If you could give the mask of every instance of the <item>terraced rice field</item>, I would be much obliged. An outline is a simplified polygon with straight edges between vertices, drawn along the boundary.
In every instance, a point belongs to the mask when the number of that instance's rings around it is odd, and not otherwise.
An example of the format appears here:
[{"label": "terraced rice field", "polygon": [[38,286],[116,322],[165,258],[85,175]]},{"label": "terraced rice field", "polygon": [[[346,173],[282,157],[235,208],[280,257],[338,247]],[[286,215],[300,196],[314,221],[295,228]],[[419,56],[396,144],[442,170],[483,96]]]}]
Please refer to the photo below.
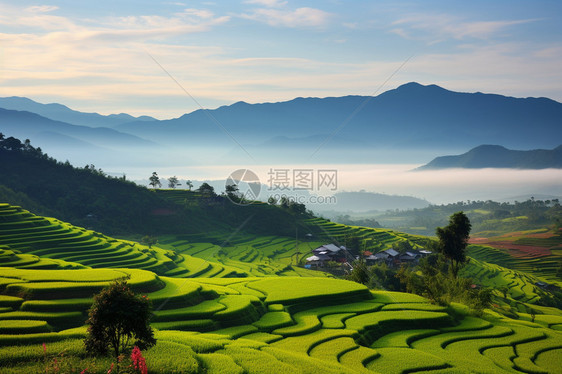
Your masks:
[{"label": "terraced rice field", "polygon": [[159,250],[149,251],[148,248],[137,243],[131,243],[114,239],[99,233],[74,226],[56,219],[36,216],[18,207],[7,204],[0,204],[0,264],[6,266],[13,266],[42,269],[49,268],[87,268],[126,267],[150,270],[162,274],[175,267],[173,261],[165,256],[165,251]]},{"label": "terraced rice field", "polygon": [[556,272],[562,261],[562,233],[544,229],[514,232],[495,237],[485,238],[472,238],[470,243],[474,244],[470,248],[470,255],[480,260],[497,264],[502,266],[529,273],[542,277],[550,281],[561,281],[556,276]]},{"label": "terraced rice field", "polygon": [[468,255],[477,260],[491,264],[496,264],[505,268],[513,269],[513,270],[540,278],[550,283],[557,284],[562,288],[562,283],[560,279],[556,274],[558,268],[562,260],[562,254],[555,253],[549,256],[523,259],[511,256],[503,250],[494,248],[489,246],[475,245],[469,245]]},{"label": "terraced rice field", "polygon": [[[53,219],[36,216],[18,207],[0,203],[0,368],[2,373],[45,373],[43,343],[52,357],[85,355],[82,340],[86,333],[84,322],[94,294],[114,280],[126,277],[135,291],[148,296],[154,307],[153,327],[156,331],[157,345],[145,353],[150,372],[213,373],[378,373],[559,373],[562,348],[562,312],[557,309],[536,307],[535,323],[525,308],[536,299],[535,276],[479,260],[473,261],[464,271],[492,286],[508,285],[510,298],[521,308],[518,321],[486,309],[484,319],[468,316],[463,306],[444,307],[432,304],[418,295],[370,290],[356,283],[327,278],[324,274],[296,266],[311,250],[328,241],[344,243],[349,235],[359,236],[366,249],[374,251],[384,249],[401,240],[408,240],[418,248],[425,239],[392,231],[345,226],[319,219],[309,220],[308,224],[317,226],[314,240],[296,242],[294,238],[253,236],[244,232],[233,235],[224,232],[162,237],[157,247],[150,248],[130,241],[118,240]],[[496,261],[521,261],[489,247],[473,247],[471,251]],[[111,362],[102,358],[96,367],[87,372],[106,373]]]},{"label": "terraced rice field", "polygon": [[[259,236],[243,233],[230,234],[222,231],[200,234],[168,236],[159,239],[159,246],[173,252],[176,256],[175,263],[180,267],[184,267],[188,270],[181,276],[194,277],[271,276],[318,276],[318,273],[297,266],[303,264],[303,260],[311,254],[312,250],[323,244],[334,243],[345,244],[347,239],[352,236],[358,237],[361,244],[361,249],[377,252],[391,247],[398,242],[407,240],[416,248],[421,248],[426,238],[396,232],[389,230],[347,226],[327,221],[319,218],[306,220],[305,224],[315,233],[311,240],[274,236]],[[181,256],[188,257],[190,261],[183,261]],[[349,255],[349,261],[353,261],[353,256]]]},{"label": "terraced rice field", "polygon": [[[160,275],[179,277],[236,277],[281,275],[300,276],[318,276],[317,272],[292,266],[302,259],[302,255],[298,255],[294,239],[281,237],[258,237],[245,234],[241,234],[227,240],[229,233],[221,232],[187,236],[160,238],[161,245],[150,247],[134,242],[116,239],[51,218],[37,216],[19,207],[0,203],[0,266],[40,269],[128,268],[151,270]],[[318,243],[300,242],[298,250],[305,254],[315,248]]]},{"label": "terraced rice field", "polygon": [[[93,231],[80,228],[53,218],[39,217],[16,206],[0,203],[0,266],[10,266],[41,269],[100,268],[130,268],[150,270],[160,275],[180,277],[319,276],[317,272],[297,266],[317,247],[328,242],[344,244],[349,236],[359,237],[363,249],[375,252],[389,248],[398,241],[408,240],[417,248],[423,238],[387,230],[347,226],[320,219],[312,219],[305,222],[315,233],[315,239],[309,240],[272,236],[257,236],[244,233],[232,233],[219,230],[210,233],[163,237],[159,239],[159,244],[150,248],[135,242],[114,239]],[[178,198],[177,191],[165,191]]]},{"label": "terraced rice field", "polygon": [[[289,373],[366,373],[370,372],[389,373],[421,372],[442,373],[511,373],[516,372],[555,373],[562,348],[562,332],[552,329],[541,323],[515,323],[511,320],[488,314],[486,319],[454,314],[449,309],[433,305],[416,295],[380,291],[372,292],[357,283],[326,278],[279,277],[275,278],[198,278],[182,279],[159,276],[149,271],[120,269],[46,270],[29,270],[1,268],[3,286],[0,298],[0,366],[6,369],[31,370],[41,366],[43,342],[52,350],[81,350],[80,339],[85,335],[85,311],[91,301],[91,295],[110,281],[129,274],[131,283],[136,291],[147,295],[154,303],[155,315],[152,325],[156,330],[157,346],[146,353],[149,368],[162,370],[183,367],[185,372],[230,373],[271,373],[283,370]],[[562,323],[562,317],[550,316],[552,324]],[[39,284],[48,284],[50,292],[43,292]]]}]

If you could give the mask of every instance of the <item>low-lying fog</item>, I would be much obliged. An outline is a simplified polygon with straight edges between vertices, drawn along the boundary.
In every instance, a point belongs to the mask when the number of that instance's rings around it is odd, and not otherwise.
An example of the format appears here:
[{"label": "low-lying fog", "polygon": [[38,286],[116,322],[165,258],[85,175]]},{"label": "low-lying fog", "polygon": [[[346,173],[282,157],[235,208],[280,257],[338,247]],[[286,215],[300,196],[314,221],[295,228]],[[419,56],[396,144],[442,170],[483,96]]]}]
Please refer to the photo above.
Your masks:
[{"label": "low-lying fog", "polygon": [[[547,195],[562,196],[562,169],[525,170],[503,169],[452,169],[425,171],[411,171],[421,164],[316,164],[312,165],[292,165],[216,166],[157,167],[149,169],[145,167],[126,168],[127,179],[138,180],[147,180],[153,171],[157,171],[161,179],[175,175],[181,180],[188,179],[194,181],[225,180],[236,169],[250,169],[257,175],[261,183],[267,187],[284,182],[288,183],[289,189],[283,192],[292,192],[294,173],[303,170],[313,173],[313,182],[311,194],[328,195],[338,192],[362,190],[393,195],[407,195],[422,198],[436,204],[470,200],[500,200],[519,196],[538,195]],[[336,189],[332,191],[333,184],[328,188],[324,187],[318,190],[318,171],[337,171],[337,182]],[[267,199],[267,195],[273,192],[266,188],[261,191],[260,197]],[[168,184],[162,179],[163,188]],[[282,180],[285,170],[287,179]],[[199,183],[195,183],[196,189]],[[221,192],[223,188],[216,191]]]}]

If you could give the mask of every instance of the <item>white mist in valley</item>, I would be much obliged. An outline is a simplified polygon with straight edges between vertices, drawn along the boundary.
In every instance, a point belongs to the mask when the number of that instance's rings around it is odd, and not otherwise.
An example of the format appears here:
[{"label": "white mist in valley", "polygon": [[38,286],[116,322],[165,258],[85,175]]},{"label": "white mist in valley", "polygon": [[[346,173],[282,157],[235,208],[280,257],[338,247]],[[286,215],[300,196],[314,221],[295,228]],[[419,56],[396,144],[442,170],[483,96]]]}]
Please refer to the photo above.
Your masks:
[{"label": "white mist in valley", "polygon": [[[318,170],[337,170],[337,186],[335,190],[323,188],[318,190],[318,180],[314,181],[310,194],[328,195],[345,191],[364,191],[396,195],[414,196],[425,199],[434,204],[471,200],[500,200],[522,196],[538,196],[543,195],[562,196],[562,169],[523,170],[519,169],[450,169],[419,171],[413,171],[420,164],[324,164],[294,165],[287,164],[283,165],[235,165],[154,167],[150,169],[144,167],[128,168],[127,178],[138,181],[147,180],[152,171],[157,171],[161,178],[167,178],[174,175],[182,180],[203,181],[224,181],[236,169],[249,169],[255,172],[264,186],[273,187],[272,173],[281,170],[288,170],[289,191],[293,187],[292,183],[293,171],[308,170],[313,172],[316,179]],[[280,192],[266,188],[259,196],[263,199],[269,193]]]}]

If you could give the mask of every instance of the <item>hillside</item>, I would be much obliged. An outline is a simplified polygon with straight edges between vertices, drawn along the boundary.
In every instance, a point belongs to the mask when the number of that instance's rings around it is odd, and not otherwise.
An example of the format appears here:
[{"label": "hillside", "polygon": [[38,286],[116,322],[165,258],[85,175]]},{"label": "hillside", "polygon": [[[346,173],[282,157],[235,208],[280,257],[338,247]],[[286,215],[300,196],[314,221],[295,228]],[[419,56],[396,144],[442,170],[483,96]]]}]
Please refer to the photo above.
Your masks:
[{"label": "hillside", "polygon": [[292,236],[302,220],[287,210],[263,204],[252,204],[244,206],[233,204],[224,196],[216,196],[203,198],[194,191],[180,190],[171,192],[175,198],[166,198],[157,192],[139,186],[123,177],[109,177],[101,170],[91,166],[77,169],[68,163],[58,162],[31,146],[25,146],[15,139],[16,149],[8,149],[8,139],[0,142],[0,198],[33,210],[40,214],[55,216],[60,219],[85,227],[109,234],[132,235],[158,235],[174,233],[195,233],[203,231],[224,230],[236,231],[243,221],[245,231]]},{"label": "hillside", "polygon": [[[356,283],[318,278],[304,278],[227,280],[219,282],[203,279],[192,280],[181,283],[140,270],[92,271],[79,270],[82,282],[77,283],[62,272],[29,271],[4,268],[3,273],[12,277],[1,300],[7,310],[0,314],[1,341],[0,362],[4,368],[30,372],[40,371],[44,366],[42,359],[50,360],[63,347],[74,353],[83,352],[81,339],[86,332],[81,323],[90,292],[100,288],[110,280],[130,274],[130,282],[137,291],[147,295],[155,304],[164,306],[156,312],[155,322],[157,345],[145,353],[149,370],[169,372],[182,368],[181,373],[264,373],[268,372],[341,373],[399,373],[404,371],[451,372],[463,373],[556,372],[559,362],[561,332],[548,327],[560,326],[562,316],[550,316],[547,322],[512,321],[505,319],[483,319],[452,314],[446,308],[429,304],[422,298],[401,293],[371,292]],[[66,291],[52,294],[50,300],[44,300],[37,290],[37,281],[56,281],[57,287]],[[88,372],[102,372],[112,362],[107,359],[97,363],[100,367]],[[29,290],[25,298],[9,296],[19,290]],[[47,356],[42,356],[41,343],[46,343]],[[26,347],[11,347],[18,343],[25,343]],[[70,358],[58,357],[61,364]],[[82,369],[79,362],[75,367]]]},{"label": "hillside", "polygon": [[562,145],[550,150],[539,149],[526,151],[512,150],[496,145],[481,145],[463,154],[454,156],[444,156],[438,157],[415,170],[427,170],[453,168],[504,168],[529,169],[562,168]]},{"label": "hillside", "polygon": [[512,232],[546,228],[555,226],[559,227],[562,222],[562,209],[559,199],[548,199],[542,200],[532,197],[523,201],[505,202],[498,202],[490,200],[484,201],[460,201],[455,203],[438,205],[431,205],[425,208],[399,211],[388,211],[384,213],[373,213],[369,216],[377,220],[382,226],[397,230],[411,233],[432,236],[435,232],[435,228],[446,224],[448,216],[460,210],[464,211],[471,221],[473,235],[481,237],[495,236]]},{"label": "hillside", "polygon": [[[281,207],[260,203],[245,205],[232,204],[226,197],[188,190],[149,190],[120,178],[111,178],[95,167],[77,168],[57,162],[31,146],[9,138],[0,142],[1,175],[0,202],[0,365],[6,373],[75,372],[107,373],[112,363],[110,358],[90,359],[84,350],[85,323],[93,295],[114,280],[127,277],[133,290],[150,298],[155,312],[151,323],[159,343],[144,353],[150,373],[309,373],[398,373],[409,372],[458,373],[552,373],[559,367],[562,350],[562,311],[558,309],[561,299],[555,288],[543,289],[539,283],[560,287],[557,258],[517,258],[481,243],[470,247],[471,261],[462,271],[482,288],[491,287],[491,303],[484,309],[452,302],[446,306],[430,303],[428,299],[409,293],[372,290],[358,283],[337,279],[350,265],[333,262],[318,271],[303,267],[312,250],[328,242],[347,246],[345,261],[352,262],[363,251],[378,252],[391,248],[408,247],[414,249],[434,248],[432,239],[390,230],[343,225],[315,217],[296,206]],[[50,212],[55,218],[38,215],[14,204],[19,203]],[[148,233],[157,237],[157,243],[150,246],[133,241]],[[533,201],[529,208],[552,209],[560,206]],[[105,228],[129,239],[113,238],[97,228]],[[541,241],[552,242],[551,237],[533,238]]]},{"label": "hillside", "polygon": [[[235,243],[219,248],[196,242],[202,237],[183,238],[181,242],[165,240],[163,246],[172,247],[173,251],[128,244],[130,248],[149,257],[184,256],[183,261],[162,263],[171,277],[141,269],[143,260],[138,257],[129,263],[113,261],[111,248],[124,248],[119,241],[53,220],[35,216],[18,208],[5,204],[0,207],[0,245],[5,245],[0,260],[1,271],[0,282],[0,364],[9,373],[42,372],[57,359],[58,364],[77,371],[89,366],[88,373],[106,373],[112,361],[108,358],[97,360],[95,364],[85,356],[82,340],[86,333],[84,323],[92,295],[114,280],[128,276],[131,288],[151,299],[155,309],[152,325],[156,330],[157,346],[144,352],[150,372],[214,373],[317,372],[340,373],[399,373],[412,371],[465,373],[554,372],[559,365],[562,318],[561,310],[529,304],[538,298],[532,285],[536,278],[476,261],[466,271],[480,275],[497,285],[510,284],[508,298],[497,297],[498,305],[484,312],[483,318],[471,316],[468,308],[457,303],[447,307],[431,304],[420,296],[396,292],[372,291],[357,283],[322,277],[322,273],[294,267],[290,277],[273,277],[263,272],[259,278],[225,271],[226,267],[211,278],[202,277],[203,273],[177,273],[170,265],[200,266],[198,258],[185,256],[185,251],[202,258],[213,252],[218,258],[247,263],[254,276],[290,256],[277,258],[280,249],[291,245],[280,238],[231,238]],[[316,220],[329,234],[344,237],[352,230],[359,230],[383,248],[399,238],[389,231],[349,227]],[[67,248],[73,248],[80,254],[71,258],[94,267],[112,264],[114,269],[99,268],[94,269],[62,261],[46,269],[13,260],[20,250],[38,254],[46,267],[50,257],[70,258]],[[256,251],[265,254],[269,261],[257,260]],[[93,249],[91,240],[101,245],[101,252]]]}]

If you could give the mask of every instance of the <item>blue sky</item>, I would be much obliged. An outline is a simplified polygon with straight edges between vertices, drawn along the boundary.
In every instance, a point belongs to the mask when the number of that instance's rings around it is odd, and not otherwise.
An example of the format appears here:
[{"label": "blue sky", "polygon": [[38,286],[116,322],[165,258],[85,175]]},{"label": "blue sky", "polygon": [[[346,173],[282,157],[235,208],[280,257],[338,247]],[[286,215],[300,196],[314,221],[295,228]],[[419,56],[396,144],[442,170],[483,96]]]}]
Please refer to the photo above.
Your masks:
[{"label": "blue sky", "polygon": [[318,1],[264,0],[232,1],[54,1],[46,2],[0,1],[0,96],[25,96],[41,102],[60,102],[78,110],[99,112],[105,114],[122,112],[168,119],[198,109],[197,104],[178,87],[150,56],[157,60],[203,107],[212,108],[242,100],[249,102],[281,101],[299,97],[316,97],[376,94],[410,81],[426,84],[434,83],[449,89],[468,92],[482,91],[522,97],[543,95],[562,102],[562,1],[352,1],[334,0]]}]

